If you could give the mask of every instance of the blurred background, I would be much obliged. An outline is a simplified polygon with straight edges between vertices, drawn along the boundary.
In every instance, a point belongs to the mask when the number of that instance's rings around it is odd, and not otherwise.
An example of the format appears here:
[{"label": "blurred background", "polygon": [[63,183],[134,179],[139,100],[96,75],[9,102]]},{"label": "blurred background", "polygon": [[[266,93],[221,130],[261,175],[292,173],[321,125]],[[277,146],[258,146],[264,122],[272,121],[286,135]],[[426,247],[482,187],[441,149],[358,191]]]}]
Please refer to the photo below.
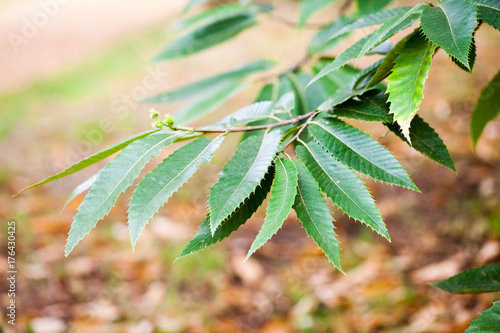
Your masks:
[{"label": "blurred background", "polygon": [[[162,209],[145,230],[132,254],[126,221],[128,196],[123,194],[110,214],[84,239],[68,257],[64,257],[65,240],[81,197],[62,209],[69,192],[100,169],[104,163],[12,198],[20,189],[64,169],[83,158],[130,135],[151,128],[148,107],[137,103],[141,99],[260,58],[281,59],[281,70],[300,61],[315,30],[299,31],[264,15],[258,25],[229,42],[186,59],[160,63],[149,62],[172,37],[170,29],[181,16],[184,1],[81,0],[65,1],[0,0],[0,220],[0,271],[7,272],[7,221],[16,221],[17,307],[16,329],[20,332],[461,332],[500,294],[453,296],[427,285],[466,269],[498,261],[500,254],[500,121],[491,122],[474,152],[469,134],[470,115],[480,91],[499,69],[500,37],[491,27],[483,25],[477,34],[477,61],[472,75],[456,67],[441,50],[435,55],[419,114],[437,130],[456,162],[457,174],[430,161],[381,128],[364,128],[394,152],[423,193],[417,193],[373,182],[368,183],[386,221],[392,240],[392,244],[338,212],[333,215],[342,246],[342,263],[347,276],[337,272],[303,230],[293,213],[276,236],[250,259],[242,262],[263,220],[263,210],[222,244],[173,262],[205,217],[207,193],[238,141],[228,139],[209,165],[205,165]],[[260,87],[252,86],[227,102],[209,119],[201,119],[201,125],[251,103]],[[298,1],[273,1],[281,16],[298,21]],[[339,11],[337,4],[314,16],[310,22],[325,23]],[[0,282],[3,312],[8,301],[6,278]],[[160,112],[174,112],[177,105],[157,106]],[[4,314],[0,321],[6,332],[13,331]],[[417,1],[395,1],[394,6],[411,5]],[[361,59],[357,66],[364,68],[374,60]],[[337,56],[346,44],[332,51]],[[153,165],[171,152],[167,150]]]}]

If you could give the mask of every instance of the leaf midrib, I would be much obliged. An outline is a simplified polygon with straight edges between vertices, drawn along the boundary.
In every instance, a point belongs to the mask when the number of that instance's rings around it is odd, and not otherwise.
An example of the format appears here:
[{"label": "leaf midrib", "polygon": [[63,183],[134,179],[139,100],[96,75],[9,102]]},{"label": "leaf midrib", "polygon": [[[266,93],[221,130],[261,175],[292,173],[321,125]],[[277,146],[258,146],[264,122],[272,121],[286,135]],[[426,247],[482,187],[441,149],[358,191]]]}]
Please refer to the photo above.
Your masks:
[{"label": "leaf midrib", "polygon": [[[389,9],[382,12],[375,13],[367,15],[364,19],[362,18],[354,22],[343,27],[338,31],[333,34],[327,41],[329,41],[334,38],[338,37],[346,33],[362,28],[370,27],[371,26],[380,24],[384,24],[385,22],[380,22],[373,24],[365,25],[364,23],[360,23],[362,19],[364,21],[370,21],[368,20],[367,20],[371,15],[376,22],[377,18],[375,18],[375,14],[380,14],[384,12],[388,14],[389,11],[395,11],[401,8],[395,8],[393,9]],[[390,20],[399,15],[403,15],[405,13],[400,13],[402,14],[397,14],[386,18],[386,22]],[[405,7],[410,11],[411,7]]]},{"label": "leaf midrib", "polygon": [[[348,111],[352,113],[355,113],[363,115],[375,117],[379,117],[381,118],[384,116],[367,112],[363,112],[358,109],[347,107],[338,107],[334,108],[338,110],[343,110]],[[371,104],[374,106],[376,105]],[[382,110],[379,108],[378,108],[378,109]]]},{"label": "leaf midrib", "polygon": [[[388,32],[392,31],[391,30],[402,22],[412,14],[415,10],[420,8],[421,4],[415,6],[405,13],[400,15],[402,16],[393,23],[393,24],[388,25],[385,29],[381,31],[384,34],[375,34],[367,41],[358,55],[358,61],[360,57],[360,55],[364,55],[365,53],[369,51],[369,49],[365,49],[366,45],[368,45],[370,41],[371,43],[376,44],[382,40]],[[382,24],[382,27],[378,29],[380,29],[384,26]],[[385,23],[390,22],[389,20]],[[393,19],[397,17],[396,15]]]},{"label": "leaf midrib", "polygon": [[355,204],[355,206],[359,209],[367,216],[378,226],[380,226],[378,222],[367,212],[361,207],[357,204],[355,200],[351,198],[351,196],[344,191],[329,174],[322,165],[311,150],[307,145],[303,145],[307,148],[311,155],[319,166],[328,177],[334,185],[335,186],[347,197],[348,197],[351,202]]},{"label": "leaf midrib", "polygon": [[[409,110],[412,115],[413,113],[414,106],[415,92],[416,88],[419,82],[419,79],[422,72],[422,68],[426,58],[429,50],[429,49],[434,46],[430,43],[427,43],[427,46],[424,53],[423,54],[415,79],[412,90],[412,101],[410,105],[409,106]],[[416,104],[418,104],[418,100],[417,99]]]},{"label": "leaf midrib", "polygon": [[[329,243],[323,236],[316,224],[315,220],[310,213],[305,202],[300,186],[297,187],[298,194],[302,202],[302,204],[313,225],[317,232],[323,243],[328,249],[330,253],[334,253],[336,252],[336,248],[330,248]],[[332,224],[332,229],[334,228]]]},{"label": "leaf midrib", "polygon": [[[441,5],[436,8],[440,8],[443,12],[447,20],[450,30],[452,36],[453,42],[461,56],[463,59],[463,55],[456,41],[451,23],[451,22],[446,12],[442,6]],[[468,57],[466,57],[466,63],[463,64],[466,65],[467,68],[469,68],[468,59]]]},{"label": "leaf midrib", "polygon": [[[244,27],[252,25],[256,23],[255,15],[241,15],[241,21],[238,22],[232,25],[228,25],[222,28],[212,35],[212,38],[204,38],[196,39],[196,44],[194,45],[199,45],[199,43],[204,44],[208,42],[218,41],[221,36],[226,36],[234,29],[235,31]],[[237,18],[239,16],[236,16],[228,20]]]},{"label": "leaf midrib", "polygon": [[[197,155],[195,159],[194,159],[184,168],[173,178],[159,191],[158,192],[140,212],[140,216],[142,219],[144,211],[151,206],[152,202],[173,182],[177,179],[191,166],[208,150],[215,141],[214,139],[205,149],[204,147],[203,151],[199,154]],[[171,193],[173,194],[175,191]]]},{"label": "leaf midrib", "polygon": [[425,145],[427,149],[437,154],[438,155],[440,155],[439,151],[438,151],[431,146],[432,145],[427,144],[427,142],[419,136],[414,133],[411,133],[414,139],[417,139],[421,144]]},{"label": "leaf midrib", "polygon": [[[137,165],[142,158],[159,145],[172,138],[172,137],[182,135],[180,134],[175,134],[170,136],[169,136],[156,144],[149,149],[140,156],[133,165],[134,166],[130,167],[126,174],[122,177],[115,187],[108,194],[108,195],[102,202],[97,209],[95,209],[93,215],[92,213],[91,219],[93,219],[97,213],[104,205],[108,201],[111,196],[117,189],[119,185],[124,180],[126,176],[130,174],[131,170]],[[124,191],[120,191],[121,194]],[[90,219],[86,219],[87,222]]]},{"label": "leaf midrib", "polygon": [[214,221],[218,222],[217,221],[219,220],[222,213],[228,204],[231,199],[233,198],[234,194],[238,192],[239,189],[244,182],[245,181],[252,170],[255,164],[262,152],[262,148],[264,144],[267,134],[268,133],[266,133],[263,138],[257,154],[246,174],[242,180],[240,182],[236,188],[231,194],[230,196],[225,202],[224,206],[220,209],[216,219]]},{"label": "leaf midrib", "polygon": [[486,4],[473,3],[477,6],[481,6],[484,7],[500,12],[500,9]]},{"label": "leaf midrib", "polygon": [[310,123],[321,127],[333,136],[338,140],[348,147],[359,156],[364,160],[371,165],[384,172],[389,174],[395,178],[400,180],[401,181],[405,184],[409,183],[405,180],[401,178],[386,170],[373,162],[369,160],[363,155],[349,145],[343,140],[341,139],[321,124],[315,121],[314,121]]},{"label": "leaf midrib", "polygon": [[[283,198],[284,199],[286,198],[286,194],[288,193],[289,189],[289,179],[288,172],[283,162],[279,159],[276,160],[282,165],[285,173],[285,186],[286,184],[285,190]],[[282,200],[279,212],[276,216],[273,221],[273,225],[280,216],[282,211],[283,211],[285,204],[285,200]]]}]

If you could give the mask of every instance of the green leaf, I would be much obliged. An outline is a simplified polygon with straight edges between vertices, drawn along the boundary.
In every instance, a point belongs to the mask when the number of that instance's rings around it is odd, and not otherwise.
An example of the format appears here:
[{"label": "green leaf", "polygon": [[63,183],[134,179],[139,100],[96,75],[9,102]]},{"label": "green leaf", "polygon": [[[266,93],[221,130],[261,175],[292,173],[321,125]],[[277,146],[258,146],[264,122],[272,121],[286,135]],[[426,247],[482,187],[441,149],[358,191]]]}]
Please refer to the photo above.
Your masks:
[{"label": "green leaf", "polygon": [[497,263],[465,271],[460,273],[445,280],[432,284],[433,286],[448,292],[458,294],[474,294],[491,292],[500,291],[500,263]]},{"label": "green leaf", "polygon": [[[349,84],[353,79],[359,72],[359,70],[349,65],[346,65],[333,72],[329,73],[320,79],[319,80],[325,91],[329,96],[333,95],[340,89],[345,88],[349,88]],[[312,70],[314,75],[317,75],[323,68],[329,64],[333,60],[320,60],[314,64]]]},{"label": "green leaf", "polygon": [[329,73],[345,65],[350,61],[357,57],[359,57],[376,47],[382,43],[397,32],[410,26],[417,18],[421,11],[422,4],[414,7],[407,11],[403,14],[399,15],[388,21],[377,30],[354,43],[337,57],[332,63],[327,66],[310,81],[307,87]]},{"label": "green leaf", "polygon": [[350,99],[345,102],[334,107],[333,110],[333,114],[342,117],[364,121],[389,122],[393,122],[393,116],[387,113],[389,112],[377,106],[363,101],[358,101]]},{"label": "green leaf", "polygon": [[148,136],[158,131],[159,130],[155,129],[137,134],[121,141],[102,150],[84,159],[65,170],[53,176],[47,178],[39,182],[29,186],[23,189],[16,194],[17,195],[27,190],[46,183],[59,179],[77,172],[97,163],[119,151],[123,149],[135,141]]},{"label": "green leaf", "polygon": [[207,97],[212,95],[223,87],[232,84],[236,84],[248,76],[258,72],[265,71],[276,65],[277,61],[263,60],[259,60],[234,69],[230,71],[198,81],[168,92],[164,92],[152,97],[147,98],[141,101],[141,103],[168,103],[186,99],[192,97],[200,97],[200,95]]},{"label": "green leaf", "polygon": [[391,73],[395,63],[395,61],[400,52],[406,45],[407,41],[415,35],[421,32],[418,28],[415,31],[408,35],[398,42],[394,48],[384,57],[382,62],[369,82],[365,87],[371,87],[380,82]]},{"label": "green leaf", "polygon": [[272,101],[273,97],[273,95],[274,83],[268,83],[261,88],[256,97],[254,102],[256,103],[259,102],[268,101]]},{"label": "green leaf", "polygon": [[290,73],[288,76],[290,82],[295,96],[295,107],[292,111],[292,116],[296,116],[305,114],[309,112],[310,108],[304,89],[295,73]]},{"label": "green leaf", "polygon": [[292,208],[297,191],[297,185],[298,179],[297,170],[293,162],[289,159],[277,158],[275,165],[276,172],[271,192],[271,196],[267,210],[266,217],[262,227],[248,252],[247,259],[258,249],[263,245],[280,229]]},{"label": "green leaf", "polygon": [[243,31],[257,23],[256,16],[254,13],[245,13],[240,15],[220,20],[216,22],[210,23],[185,34],[172,42],[155,57],[154,61],[174,59],[185,57],[199,52],[224,42],[236,36]]},{"label": "green leaf", "polygon": [[268,119],[271,114],[273,110],[273,102],[269,101],[261,101],[248,106],[244,107],[233,113],[227,116],[220,121],[214,124],[206,127],[209,128],[224,128],[230,126],[232,127],[237,125],[246,124],[253,121],[262,120]]},{"label": "green leaf", "polygon": [[400,50],[392,72],[387,78],[388,84],[387,90],[389,94],[390,111],[394,116],[394,120],[398,122],[402,130],[403,135],[410,141],[409,133],[409,129],[411,121],[418,110],[423,97],[424,83],[427,78],[436,46],[426,40],[423,36],[416,34],[409,39],[404,48]]},{"label": "green leaf", "polygon": [[418,4],[403,14],[395,17],[384,23],[380,28],[375,31],[363,46],[357,57],[360,58],[376,46],[398,32],[407,28],[415,21],[419,18],[422,12],[423,8],[428,6],[423,4]]},{"label": "green leaf", "polygon": [[[276,82],[271,84],[266,84],[259,92],[254,102],[262,102],[266,101],[273,100],[273,96],[278,80]],[[260,131],[252,131],[244,132],[240,139],[240,143],[252,136],[264,136],[265,130]],[[272,119],[266,119],[256,120],[245,124],[248,126],[253,126],[264,125],[270,123]]]},{"label": "green leaf", "polygon": [[309,236],[315,241],[335,267],[342,272],[340,261],[340,249],[338,243],[337,236],[334,230],[333,219],[320,191],[317,183],[311,174],[301,162],[293,160],[298,172],[298,182],[297,193],[293,207],[296,212],[298,218],[302,223],[303,227]]},{"label": "green leaf", "polygon": [[[411,146],[418,151],[432,160],[456,172],[453,160],[446,146],[436,132],[420,117],[416,115],[411,122],[410,127],[410,132]],[[401,139],[409,144],[408,140],[402,135],[400,127],[395,123],[386,123],[385,125],[394,133],[401,138]]]},{"label": "green leaf", "polygon": [[[363,88],[361,89],[357,89],[353,90],[349,88],[339,89],[319,106],[318,105],[317,110],[322,111],[329,111],[334,107],[344,102],[353,97],[363,93],[367,90]],[[373,88],[368,89],[375,89],[375,87],[371,87]]]},{"label": "green leaf", "polygon": [[184,9],[184,13],[193,8],[194,7],[209,1],[210,0],[190,0],[189,2]]},{"label": "green leaf", "polygon": [[475,105],[471,118],[471,135],[474,146],[476,146],[479,139],[484,129],[488,123],[496,117],[497,117],[500,111],[500,70],[486,86],[482,91]]},{"label": "green leaf", "polygon": [[[329,31],[331,32],[326,41],[337,38],[358,29],[372,26],[382,24],[396,17],[399,17],[409,11],[412,7],[399,7],[401,8],[396,8],[377,12],[364,16],[355,21],[347,22],[341,26],[334,29],[333,28]],[[370,2],[375,2],[373,1],[370,0]]]},{"label": "green leaf", "polygon": [[255,189],[261,181],[275,157],[280,145],[281,131],[272,131],[262,137],[256,136],[251,137],[242,142],[231,159],[225,166],[222,172],[219,180],[211,189],[208,201],[210,212],[210,225],[213,234],[224,220],[230,216],[250,195]]},{"label": "green leaf", "polygon": [[363,46],[373,34],[372,33],[359,40],[353,44],[343,52],[331,63],[325,67],[316,75],[313,78],[308,84],[306,88],[308,87],[321,78],[337,69],[342,67],[355,58],[356,58]]},{"label": "green leaf", "polygon": [[290,111],[294,109],[295,107],[295,98],[294,93],[290,92],[281,96],[281,97],[275,104],[275,108],[278,109],[286,111]]},{"label": "green leaf", "polygon": [[496,0],[474,0],[473,3],[477,6],[478,12],[478,18],[489,25],[500,31],[500,2]]},{"label": "green leaf", "polygon": [[385,89],[375,89],[358,96],[357,98],[361,101],[374,105],[383,110],[386,110],[388,114],[390,108],[390,104],[387,101],[387,97],[388,97],[385,91]]},{"label": "green leaf", "polygon": [[312,122],[308,128],[315,139],[328,151],[343,163],[348,166],[376,180],[390,184],[397,185],[417,191],[418,189],[411,180],[403,168],[390,152],[374,139],[365,133],[352,126],[337,119],[329,118],[325,119],[318,119]]},{"label": "green leaf", "polygon": [[114,159],[109,162],[98,174],[96,180],[78,209],[78,213],[75,216],[69,234],[66,246],[66,254],[67,256],[83,237],[110,211],[119,195],[127,189],[139,175],[141,171],[149,160],[157,155],[166,147],[172,143],[183,134],[175,131],[168,133],[161,133],[145,137],[130,144]]},{"label": "green leaf", "polygon": [[392,2],[392,0],[379,0],[375,1],[371,0],[356,0],[359,14],[363,16],[373,13],[379,13],[381,9],[382,9]]},{"label": "green leaf", "polygon": [[471,326],[464,333],[496,333],[500,332],[500,301],[494,302],[492,307],[482,312],[478,318],[471,322]]},{"label": "green leaf", "polygon": [[322,85],[318,82],[309,86],[307,90],[305,88],[308,83],[311,79],[311,76],[301,71],[300,71],[296,73],[296,75],[299,84],[298,87],[304,93],[307,103],[308,108],[303,110],[306,113],[315,110],[320,106],[327,97],[327,95]]},{"label": "green leaf", "polygon": [[272,97],[271,101],[276,102],[284,95],[291,92],[294,92],[294,88],[291,81],[289,76],[285,74],[281,75],[280,75],[278,79],[275,83],[273,87]]},{"label": "green leaf", "polygon": [[377,71],[379,67],[382,63],[384,59],[380,59],[380,60],[374,63],[368,67],[362,70],[358,73],[355,76],[352,80],[352,84],[351,85],[352,89],[360,89],[365,88],[370,81],[371,79]]},{"label": "green leaf", "polygon": [[301,0],[300,3],[299,8],[300,16],[298,26],[298,28],[303,28],[307,21],[313,14],[321,9],[326,6],[336,1],[337,0]]},{"label": "green leaf", "polygon": [[329,24],[324,27],[319,31],[315,34],[311,40],[308,50],[308,54],[311,56],[327,52],[329,50],[334,47],[343,39],[348,36],[349,32],[339,35],[335,37],[330,37],[338,31],[351,23],[355,20],[355,17],[351,15],[352,16],[342,16],[338,18]]},{"label": "green leaf", "polygon": [[196,99],[184,107],[174,113],[175,124],[185,124],[196,120],[210,113],[219,107],[228,100],[244,89],[249,85],[245,82],[237,81],[232,82],[228,82],[223,85],[218,86],[216,90],[209,95],[205,94],[200,96],[200,98]]},{"label": "green leaf", "polygon": [[82,183],[80,184],[71,192],[63,206],[63,211],[67,205],[75,198],[79,195],[91,188],[91,187],[94,183],[97,177],[97,174],[94,174],[94,175]]},{"label": "green leaf", "polygon": [[274,168],[271,167],[261,183],[245,202],[228,218],[222,222],[218,229],[212,234],[210,224],[210,214],[207,215],[202,224],[196,233],[193,238],[182,252],[177,259],[198,251],[202,250],[221,241],[229,236],[233,232],[246,222],[255,212],[260,206],[265,199],[271,188],[274,176]]},{"label": "green leaf", "polygon": [[393,43],[388,39],[383,42],[379,44],[370,51],[365,54],[367,55],[387,55],[394,47]]},{"label": "green leaf", "polygon": [[[270,100],[276,103],[283,95],[289,93],[293,91],[290,81],[286,75],[280,75],[278,79],[274,81],[274,83],[266,85],[259,93],[255,101],[257,102],[262,101],[268,101]],[[241,143],[248,138],[252,136],[263,136],[266,130],[261,130],[259,131],[254,131],[244,132],[240,140]],[[264,120],[259,120],[248,123],[247,125],[250,126],[264,125],[272,122],[272,119],[268,119]]]},{"label": "green leaf", "polygon": [[[361,101],[354,101],[350,100],[334,108],[333,114],[363,121],[373,121],[382,122],[393,132],[404,141],[409,144],[411,143],[401,134],[401,129],[397,123],[393,123],[393,117],[389,112],[390,105],[384,92],[375,90],[366,93],[358,97]],[[447,148],[437,133],[420,117],[417,114],[413,119],[410,126],[410,137],[413,148],[434,161],[456,172],[455,166]]]},{"label": "green leaf", "polygon": [[214,153],[223,141],[224,137],[220,137],[213,141],[206,137],[202,137],[195,140],[177,150],[167,158],[141,181],[138,186],[132,197],[128,212],[129,228],[132,246],[134,248],[139,236],[148,222],[154,215],[169,199],[197,170],[200,164],[209,162],[212,158]]},{"label": "green leaf", "polygon": [[455,58],[470,70],[468,55],[472,41],[472,37],[477,20],[476,13],[476,6],[467,0],[445,0],[440,6],[432,7],[429,6],[424,9],[421,19],[421,23],[423,32],[433,43],[440,47],[447,53]]},{"label": "green leaf", "polygon": [[207,10],[195,15],[182,20],[173,27],[173,32],[179,32],[188,28],[202,24],[207,25],[225,19],[233,17],[244,14],[252,14],[258,12],[258,7],[254,6],[243,5],[236,3],[232,3],[225,5],[219,6],[212,9]]},{"label": "green leaf", "polygon": [[469,50],[468,59],[468,67],[466,67],[458,60],[454,57],[451,57],[451,60],[458,66],[463,70],[469,73],[471,73],[473,69],[475,62],[477,54],[476,55],[477,51],[475,37],[476,30],[475,29],[473,35],[471,45]]},{"label": "green leaf", "polygon": [[330,152],[324,151],[317,142],[313,141],[296,147],[297,155],[317,181],[321,189],[332,201],[336,205],[341,209],[349,216],[367,225],[385,238],[390,239],[389,235],[379,211],[370,193],[363,183],[354,172],[331,156]]}]

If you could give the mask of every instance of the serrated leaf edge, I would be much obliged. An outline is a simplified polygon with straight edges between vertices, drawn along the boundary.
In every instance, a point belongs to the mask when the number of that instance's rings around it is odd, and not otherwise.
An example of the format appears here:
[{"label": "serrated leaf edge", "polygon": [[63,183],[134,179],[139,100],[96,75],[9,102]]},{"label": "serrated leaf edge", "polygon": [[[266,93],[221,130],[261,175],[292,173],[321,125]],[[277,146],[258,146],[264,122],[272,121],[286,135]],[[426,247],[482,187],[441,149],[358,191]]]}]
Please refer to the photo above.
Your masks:
[{"label": "serrated leaf edge", "polygon": [[[261,182],[247,199],[227,218],[220,224],[219,228],[225,224],[236,212],[250,197],[258,188],[262,188],[262,185],[265,179],[268,175],[271,169],[271,165],[270,167],[263,178]],[[226,237],[222,239],[222,240],[210,245],[211,246],[206,246],[200,250],[194,251],[187,253],[184,254],[185,249],[179,254],[175,260],[176,261],[184,257],[204,250],[213,245],[221,243],[223,239],[224,239],[228,238]],[[264,203],[265,199],[257,206],[256,212],[262,205]],[[200,240],[197,244],[202,243],[204,243],[206,238]],[[209,219],[208,223],[210,223],[210,216],[209,218],[210,213],[208,213],[207,216]],[[243,223],[235,230],[234,231],[238,230],[244,223]],[[210,233],[209,237],[213,237],[212,233],[211,235]],[[201,224],[200,226],[196,232],[201,228]],[[187,244],[189,245],[191,241]],[[255,212],[251,215],[255,214]]]},{"label": "serrated leaf edge", "polygon": [[[303,196],[299,186],[297,186],[297,194],[300,198],[304,207],[306,207],[306,211],[312,221],[311,215],[307,209],[306,204],[305,206],[304,196]],[[340,251],[340,245],[339,248],[339,261],[338,265],[332,262],[337,269],[346,276],[346,273],[342,269],[340,265],[341,256]],[[306,166],[302,162],[297,160],[293,160],[298,170],[297,164],[300,163],[305,170],[310,173]],[[319,193],[321,193],[319,184],[311,173],[311,177],[315,184]],[[306,232],[307,236],[312,239],[315,244],[317,244],[320,249],[324,252],[329,261],[331,261],[323,250],[316,242],[313,237]],[[334,220],[332,216],[332,224],[331,226],[334,231],[336,228],[334,224]],[[315,223],[314,222],[314,226],[318,232],[319,235],[323,235],[319,231]],[[325,244],[329,244],[323,237],[322,238]],[[337,245],[341,243],[336,237]],[[326,208],[326,202],[323,198],[323,203]],[[293,208],[295,211],[295,202]],[[331,216],[331,212],[330,215]]]},{"label": "serrated leaf edge", "polygon": [[[387,150],[397,163],[398,163],[402,170],[404,170],[407,175],[410,182],[409,185],[413,185],[413,187],[406,187],[399,184],[395,184],[387,182],[374,178],[370,173],[362,173],[380,183],[387,184],[392,186],[396,186],[413,190],[417,192],[421,191],[418,189],[400,163],[388,149],[379,142],[373,139],[381,146]],[[345,143],[340,139],[333,133],[323,126],[316,121],[311,122],[311,123],[319,126],[330,133],[334,136],[340,141],[344,143],[344,144],[352,149],[350,146]],[[318,139],[313,136],[314,140],[320,144],[322,148],[338,160],[338,158],[321,143]],[[404,183],[408,183],[405,180],[391,174],[394,178],[399,179]],[[367,160],[369,164],[374,165],[378,168],[386,172],[384,169],[378,166]],[[358,155],[363,157],[363,159],[367,159],[363,155]]]},{"label": "serrated leaf edge", "polygon": [[[335,185],[352,203],[356,205],[356,207],[372,220],[381,230],[387,230],[382,218],[379,212],[380,222],[382,222],[382,227],[380,227],[380,223],[361,207],[357,203],[357,202],[350,197],[342,188],[337,185],[337,183],[324,168],[322,164],[318,160],[314,154],[310,149],[307,144],[303,143],[302,142],[302,146],[306,148],[314,159],[316,163],[320,166],[324,173],[328,176],[331,181],[331,183]],[[350,215],[341,207],[335,202],[335,198],[330,197],[333,203],[347,215],[354,220],[356,220],[368,226],[374,231],[385,238],[390,242],[391,242],[389,233],[384,234],[375,229],[368,223],[366,221],[355,218]],[[375,201],[372,195],[366,186],[357,175],[353,171],[353,173],[360,181],[367,191],[367,192],[375,205]],[[322,147],[320,143],[315,140],[319,147],[321,147],[326,153],[331,155],[331,153]],[[322,188],[318,182],[320,190]],[[351,168],[345,166],[349,169]]]},{"label": "serrated leaf edge", "polygon": [[[80,237],[79,238],[77,242],[70,248],[68,248],[69,240],[69,235],[66,243],[65,256],[67,257],[72,251],[80,242],[86,236],[91,232],[91,230],[95,228],[98,222],[105,218],[108,214],[109,216],[109,210],[103,217],[94,223],[93,227],[91,227],[89,231]],[[162,143],[169,140],[172,136],[170,136],[162,140],[146,151],[148,152],[155,148]],[[102,207],[102,204],[109,198],[110,194],[109,193],[105,200],[103,200],[100,207]],[[184,133],[179,133],[174,135],[175,136],[182,136],[183,134]],[[121,194],[121,193],[125,192],[126,189],[125,189],[119,193],[117,199]],[[110,210],[115,206],[116,202],[112,205]],[[80,210],[78,207],[77,212],[76,216]],[[71,231],[73,226],[73,222],[72,225],[70,229],[70,233]],[[114,191],[116,188],[109,192],[110,193]],[[95,214],[95,211],[92,216],[92,218]],[[123,176],[122,180],[125,178]],[[73,221],[74,223],[74,218]]]},{"label": "serrated leaf edge", "polygon": [[[249,250],[245,259],[246,260],[269,240],[282,228],[283,224],[281,222],[281,226],[263,243],[259,246],[254,248],[254,244],[255,245],[257,241],[258,235],[252,244]],[[282,164],[288,179],[289,178],[286,167],[285,167],[283,162],[282,159],[278,158],[277,157],[276,161]],[[282,211],[283,213],[284,206],[284,202],[281,203],[281,204],[279,213],[275,216],[278,218],[281,214]],[[274,186],[274,182],[276,179],[276,174],[275,176],[271,190],[271,196]],[[288,192],[288,188],[289,184],[290,183],[286,182],[286,188],[285,193]],[[297,180],[295,183],[295,188],[297,188],[298,177],[297,175]],[[295,165],[292,162],[293,167],[296,169]],[[264,225],[267,221],[265,218],[264,223]],[[267,219],[267,215],[266,213],[266,217]],[[293,202],[292,205],[293,207]]]},{"label": "serrated leaf edge", "polygon": [[[198,154],[196,158],[191,161],[188,165],[165,185],[162,190],[158,191],[157,196],[168,186],[175,180],[187,169],[195,163],[205,152],[211,148],[215,149],[210,155],[207,162],[199,163],[196,169],[190,177],[186,179],[186,182],[181,185],[178,189],[172,192],[171,196],[168,197],[164,204],[159,206],[158,208],[142,227],[138,234],[135,238],[131,235],[130,236],[132,245],[132,249],[134,252],[137,241],[140,235],[152,218],[158,213],[159,209],[165,205],[173,194],[179,190],[189,179],[193,177],[200,165],[204,163],[209,163],[212,158],[214,153],[218,149],[224,138],[225,137],[219,137],[210,142],[203,150],[202,152]],[[144,206],[141,212],[141,218],[145,209],[151,204],[149,203]],[[128,215],[130,215],[130,203],[129,205]],[[132,196],[133,199],[137,186]],[[216,145],[218,147],[213,148],[212,145]],[[152,175],[153,171],[148,174],[148,175]],[[218,139],[221,142],[217,142]]]},{"label": "serrated leaf edge", "polygon": [[[245,199],[226,216],[223,218],[220,217],[223,210],[226,207],[229,200],[237,191],[252,170],[253,167],[258,159],[259,155],[262,153],[262,149],[264,145],[266,137],[264,137],[272,132],[268,132],[263,138],[258,152],[252,164],[247,173],[242,180],[238,185],[236,189],[226,201],[223,207],[219,210],[219,214],[215,220],[212,220],[212,216],[210,216],[210,225],[212,236],[218,228],[222,223],[224,221],[228,219],[245,201],[247,199],[253,194],[254,194],[257,187],[245,197]],[[271,161],[270,165],[272,165],[274,160],[276,159],[276,154]],[[281,133],[278,129],[277,131],[273,132],[274,133],[278,132],[281,137]],[[210,213],[212,210],[209,204],[209,206]],[[264,178],[267,173],[266,172],[261,180]],[[240,145],[241,146],[244,142],[241,142]],[[279,150],[279,143],[277,150]],[[215,221],[218,223],[213,223]]]}]

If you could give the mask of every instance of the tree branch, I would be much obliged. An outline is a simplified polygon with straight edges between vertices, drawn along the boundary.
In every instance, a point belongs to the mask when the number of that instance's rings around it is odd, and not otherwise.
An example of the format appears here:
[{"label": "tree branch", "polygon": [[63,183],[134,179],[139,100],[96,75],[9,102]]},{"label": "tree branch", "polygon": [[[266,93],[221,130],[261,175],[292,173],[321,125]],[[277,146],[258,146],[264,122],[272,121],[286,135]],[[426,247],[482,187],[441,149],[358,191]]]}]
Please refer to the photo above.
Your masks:
[{"label": "tree branch", "polygon": [[262,125],[242,127],[237,127],[222,129],[198,128],[192,128],[180,126],[173,126],[175,125],[168,126],[170,129],[178,131],[187,131],[201,133],[217,133],[240,132],[247,132],[259,130],[267,130],[279,127],[290,125],[297,124],[309,119],[312,120],[317,112],[315,111],[308,112],[309,113],[295,117],[291,119],[282,121],[277,123]]},{"label": "tree branch", "polygon": [[285,151],[293,142],[297,140],[306,128],[310,123],[319,113],[314,111],[309,113],[308,112],[309,117],[307,119],[306,123],[304,123],[300,129],[294,137],[286,144],[282,150],[283,151]]}]

